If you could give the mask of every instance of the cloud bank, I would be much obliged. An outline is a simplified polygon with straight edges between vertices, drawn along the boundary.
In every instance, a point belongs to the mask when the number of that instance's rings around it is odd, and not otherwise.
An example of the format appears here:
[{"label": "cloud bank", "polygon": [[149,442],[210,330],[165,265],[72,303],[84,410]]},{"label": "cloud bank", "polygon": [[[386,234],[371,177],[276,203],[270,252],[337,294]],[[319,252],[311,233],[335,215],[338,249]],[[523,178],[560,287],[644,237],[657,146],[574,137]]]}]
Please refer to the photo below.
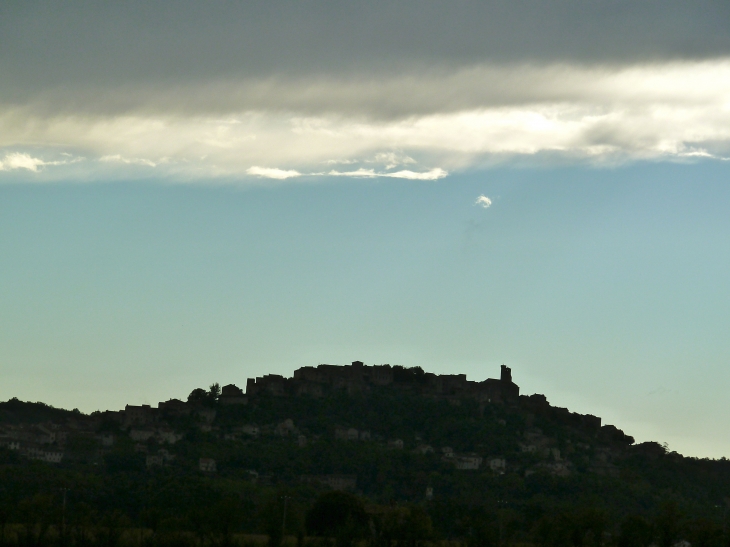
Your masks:
[{"label": "cloud bank", "polygon": [[[436,180],[451,172],[513,161],[614,163],[639,160],[723,159],[730,155],[730,35],[725,31],[730,9],[726,3],[651,3],[613,2],[609,5],[562,1],[533,4],[494,2],[464,2],[456,8],[437,3],[403,3],[386,8],[358,1],[337,7],[314,3],[306,9],[253,2],[242,7],[201,9],[198,4],[181,2],[175,10],[141,4],[131,7],[92,7],[80,19],[74,8],[29,9],[22,4],[2,8],[0,15],[0,69],[5,76],[0,82],[0,166],[6,178],[22,172],[41,180],[161,175],[169,180],[242,179],[296,180],[304,176],[388,178]],[[33,37],[43,34],[43,48]]]},{"label": "cloud bank", "polygon": [[193,0],[178,0],[174,5],[131,0],[123,3],[91,3],[5,2],[0,5],[0,97],[20,98],[81,83],[92,88],[115,88],[133,83],[173,87],[195,82],[265,78],[284,74],[298,76],[418,72],[435,67],[520,64],[547,65],[555,63],[620,65],[719,58],[730,54],[730,4],[723,0],[644,0],[608,0],[590,3],[583,0],[460,0],[404,0],[386,3],[365,0],[296,2],[272,0],[202,4]]}]

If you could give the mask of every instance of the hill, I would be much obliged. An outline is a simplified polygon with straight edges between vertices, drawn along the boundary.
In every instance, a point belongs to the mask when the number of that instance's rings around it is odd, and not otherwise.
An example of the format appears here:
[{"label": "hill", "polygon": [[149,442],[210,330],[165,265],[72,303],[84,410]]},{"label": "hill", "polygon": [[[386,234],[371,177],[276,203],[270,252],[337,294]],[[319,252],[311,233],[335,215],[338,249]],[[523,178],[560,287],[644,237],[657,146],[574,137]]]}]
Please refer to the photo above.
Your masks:
[{"label": "hill", "polygon": [[[676,540],[726,542],[726,502],[730,493],[730,461],[685,458],[657,443],[634,444],[634,439],[598,418],[551,406],[544,395],[521,396],[508,368],[503,367],[500,379],[469,383],[463,375],[440,376],[401,367],[369,367],[357,362],[347,367],[304,367],[291,378],[272,376],[249,380],[245,394],[234,385],[194,389],[184,402],[173,398],[154,407],[128,405],[123,411],[85,414],[14,400],[0,404],[0,503],[5,520],[24,521],[42,504],[59,520],[65,494],[67,516],[99,523],[114,517],[130,525],[172,531],[230,530],[276,534],[286,502],[289,533],[323,531],[315,516],[338,513],[325,504],[331,496],[345,496],[335,506],[361,507],[369,526],[353,535],[384,538],[387,528],[423,538],[456,538],[484,544],[511,541],[556,545],[637,541],[673,544]],[[227,529],[219,519],[232,514]]]}]

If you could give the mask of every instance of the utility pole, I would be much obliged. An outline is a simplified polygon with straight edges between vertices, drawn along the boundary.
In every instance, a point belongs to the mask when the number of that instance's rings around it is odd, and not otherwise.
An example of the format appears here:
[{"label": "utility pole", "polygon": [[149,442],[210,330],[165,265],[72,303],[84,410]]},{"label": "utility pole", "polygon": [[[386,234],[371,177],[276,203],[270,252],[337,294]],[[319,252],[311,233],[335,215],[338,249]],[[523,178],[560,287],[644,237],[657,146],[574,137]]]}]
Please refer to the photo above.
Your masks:
[{"label": "utility pole", "polygon": [[285,535],[287,511],[287,507],[290,496],[281,496],[284,501],[283,517],[282,528],[282,542],[284,541]]},{"label": "utility pole", "polygon": [[502,500],[497,500],[498,524],[498,547],[502,547],[503,535],[503,529],[502,514],[501,507],[506,505],[508,501]]},{"label": "utility pole", "polygon": [[5,488],[1,488],[0,491],[3,494],[0,497],[0,510],[3,514],[1,515],[2,521],[0,524],[0,545],[5,546],[5,529],[7,524],[6,522],[8,515],[9,507],[10,506],[6,507],[6,502],[9,506],[9,500],[5,494]]},{"label": "utility pole", "polygon": [[62,507],[62,512],[61,535],[64,546],[66,539],[66,513],[67,497],[67,493],[69,489],[64,487],[61,490],[63,494]]}]

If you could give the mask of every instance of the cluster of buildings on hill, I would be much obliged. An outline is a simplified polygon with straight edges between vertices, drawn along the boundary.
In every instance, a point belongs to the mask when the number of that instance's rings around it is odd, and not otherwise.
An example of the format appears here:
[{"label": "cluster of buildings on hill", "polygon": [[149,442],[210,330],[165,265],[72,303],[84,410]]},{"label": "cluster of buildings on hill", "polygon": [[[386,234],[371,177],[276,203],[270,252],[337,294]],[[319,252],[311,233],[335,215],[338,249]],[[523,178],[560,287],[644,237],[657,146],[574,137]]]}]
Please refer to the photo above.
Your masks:
[{"label": "cluster of buildings on hill", "polygon": [[[145,454],[147,467],[166,466],[175,459],[171,446],[183,439],[184,433],[172,427],[194,428],[227,441],[257,438],[261,436],[293,437],[301,448],[311,440],[296,427],[291,419],[268,425],[247,424],[229,425],[222,429],[215,421],[221,405],[245,405],[261,396],[291,397],[302,396],[321,397],[340,392],[351,394],[366,393],[376,387],[393,387],[432,398],[453,401],[470,398],[482,404],[499,403],[518,405],[527,417],[525,436],[520,445],[522,452],[534,453],[542,462],[537,466],[557,475],[569,474],[568,463],[562,459],[556,443],[531,426],[530,417],[541,413],[566,424],[601,433],[606,439],[631,444],[634,440],[612,426],[601,426],[601,419],[594,416],[571,413],[567,409],[552,407],[543,395],[520,396],[519,387],[512,380],[510,368],[502,365],[500,379],[488,379],[481,382],[468,381],[465,375],[439,375],[387,365],[371,366],[356,361],[346,366],[322,365],[297,369],[291,379],[274,374],[248,380],[245,393],[233,384],[223,386],[216,400],[197,401],[191,396],[187,402],[176,399],[160,402],[156,408],[149,405],[128,405],[119,412],[110,411],[69,419],[63,424],[52,423],[0,425],[0,446],[8,448],[27,458],[56,463],[73,456],[73,448],[69,446],[69,439],[83,440],[87,446],[94,445],[99,455],[112,448],[120,434],[134,441],[134,451]],[[496,456],[485,458],[476,454],[457,454],[447,446],[436,450],[429,445],[416,442],[407,448],[422,454],[439,452],[442,459],[463,470],[488,468],[497,473],[505,473],[506,465],[504,458]],[[370,431],[342,426],[328,434],[341,441],[374,441],[396,450],[406,448],[402,439],[388,439]],[[332,488],[352,487],[353,477],[332,475],[306,479],[331,484]],[[202,457],[198,468],[204,472],[216,472],[216,461]],[[114,433],[101,431],[103,422],[115,422]],[[613,472],[609,464],[597,463],[596,472]]]},{"label": "cluster of buildings on hill", "polygon": [[357,360],[350,365],[340,366],[323,364],[316,367],[304,367],[296,370],[292,378],[272,374],[247,380],[246,395],[252,397],[263,394],[279,396],[306,396],[321,397],[334,392],[343,391],[349,394],[365,392],[376,386],[395,386],[411,390],[426,396],[438,398],[473,398],[480,402],[516,402],[519,398],[519,386],[512,381],[510,368],[502,365],[500,379],[488,379],[481,382],[468,381],[465,374],[451,375],[440,375],[396,367],[385,365],[368,366]]},{"label": "cluster of buildings on hill", "polygon": [[[412,374],[413,369],[383,365],[368,366],[358,360],[349,365],[343,366],[322,364],[316,367],[303,367],[295,371],[292,379],[273,374],[248,379],[245,393],[234,384],[223,386],[216,403],[223,405],[245,405],[252,399],[262,395],[285,396],[304,396],[321,397],[338,392],[352,394],[366,392],[376,386],[393,386],[436,398],[455,399],[470,397],[482,402],[515,402],[519,400],[519,387],[512,381],[510,368],[502,365],[500,379],[488,379],[481,382],[468,381],[465,374],[453,375],[438,375],[430,373]],[[216,410],[176,399],[160,402],[157,408],[147,405],[128,405],[114,417],[125,428],[134,428],[164,422],[165,418],[195,415],[208,422],[213,422]]]},{"label": "cluster of buildings on hill", "polygon": [[[96,460],[115,445],[119,432],[112,433],[101,426],[106,422],[116,423],[115,429],[120,430],[133,441],[138,452],[146,452],[147,441],[153,441],[160,445],[172,445],[183,438],[183,434],[170,427],[168,419],[192,414],[201,429],[209,431],[216,414],[216,409],[187,403],[174,399],[159,404],[157,408],[146,405],[127,405],[124,410],[99,412],[88,415],[74,413],[72,417],[66,416],[53,421],[27,423],[22,421],[22,412],[13,423],[0,423],[0,447],[8,449],[26,459],[57,463],[71,459]],[[241,390],[233,386],[226,386],[220,400],[221,404],[244,404],[246,399]],[[158,454],[148,455],[148,466],[170,462],[174,457],[162,449]]]},{"label": "cluster of buildings on hill", "polygon": [[297,369],[291,378],[273,374],[248,379],[245,398],[252,399],[262,395],[281,396],[305,396],[320,397],[339,392],[351,394],[367,392],[376,387],[391,386],[432,398],[450,400],[456,402],[461,399],[473,399],[480,403],[495,403],[518,404],[529,413],[548,414],[551,418],[570,426],[582,428],[591,431],[600,431],[612,441],[633,443],[633,439],[613,426],[602,426],[600,417],[572,412],[565,408],[551,406],[544,395],[536,394],[528,396],[520,395],[519,386],[513,382],[510,368],[502,364],[499,379],[487,379],[480,382],[467,380],[466,374],[440,375],[424,372],[420,369],[405,369],[399,366],[381,365],[369,366],[360,361],[353,361],[351,365],[341,366],[324,364]]},{"label": "cluster of buildings on hill", "polygon": [[98,421],[84,416],[84,419],[70,420],[62,424],[47,422],[31,424],[24,423],[14,424],[4,424],[0,426],[0,446],[11,450],[28,459],[43,461],[49,463],[60,463],[64,458],[70,437],[81,438],[88,438],[100,444],[109,443],[106,435],[97,433]]}]

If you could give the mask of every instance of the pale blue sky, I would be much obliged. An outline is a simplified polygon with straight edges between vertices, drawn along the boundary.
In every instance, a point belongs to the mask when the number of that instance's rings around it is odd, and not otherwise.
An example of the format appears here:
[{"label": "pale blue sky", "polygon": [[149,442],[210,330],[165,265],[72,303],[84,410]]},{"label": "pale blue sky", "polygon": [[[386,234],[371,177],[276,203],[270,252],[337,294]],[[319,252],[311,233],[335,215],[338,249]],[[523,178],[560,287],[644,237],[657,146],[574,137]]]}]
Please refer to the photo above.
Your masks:
[{"label": "pale blue sky", "polygon": [[[0,188],[0,400],[14,396],[87,411],[120,408],[126,403],[155,403],[216,382],[244,385],[247,377],[269,373],[289,374],[300,366],[353,361],[419,366],[438,373],[466,373],[474,380],[497,376],[499,363],[509,364],[524,393],[543,392],[553,404],[597,414],[641,440],[659,440],[687,454],[719,456],[730,454],[728,401],[730,342],[730,237],[730,163],[707,160],[693,163],[637,163],[622,167],[503,167],[464,173],[436,181],[310,179],[302,183],[168,185],[155,180],[96,184],[29,184],[8,179]],[[493,200],[489,209],[474,205],[479,194]]]},{"label": "pale blue sky", "polygon": [[544,392],[552,403],[599,416],[643,440],[657,440],[690,455],[730,456],[728,401],[730,201],[730,5],[727,1],[523,0],[277,1],[206,3],[195,1],[55,4],[29,1],[0,4],[0,400],[14,396],[89,411],[176,398],[213,382],[245,384],[246,377],[323,363],[392,363],[483,379],[509,364],[524,393]]}]

